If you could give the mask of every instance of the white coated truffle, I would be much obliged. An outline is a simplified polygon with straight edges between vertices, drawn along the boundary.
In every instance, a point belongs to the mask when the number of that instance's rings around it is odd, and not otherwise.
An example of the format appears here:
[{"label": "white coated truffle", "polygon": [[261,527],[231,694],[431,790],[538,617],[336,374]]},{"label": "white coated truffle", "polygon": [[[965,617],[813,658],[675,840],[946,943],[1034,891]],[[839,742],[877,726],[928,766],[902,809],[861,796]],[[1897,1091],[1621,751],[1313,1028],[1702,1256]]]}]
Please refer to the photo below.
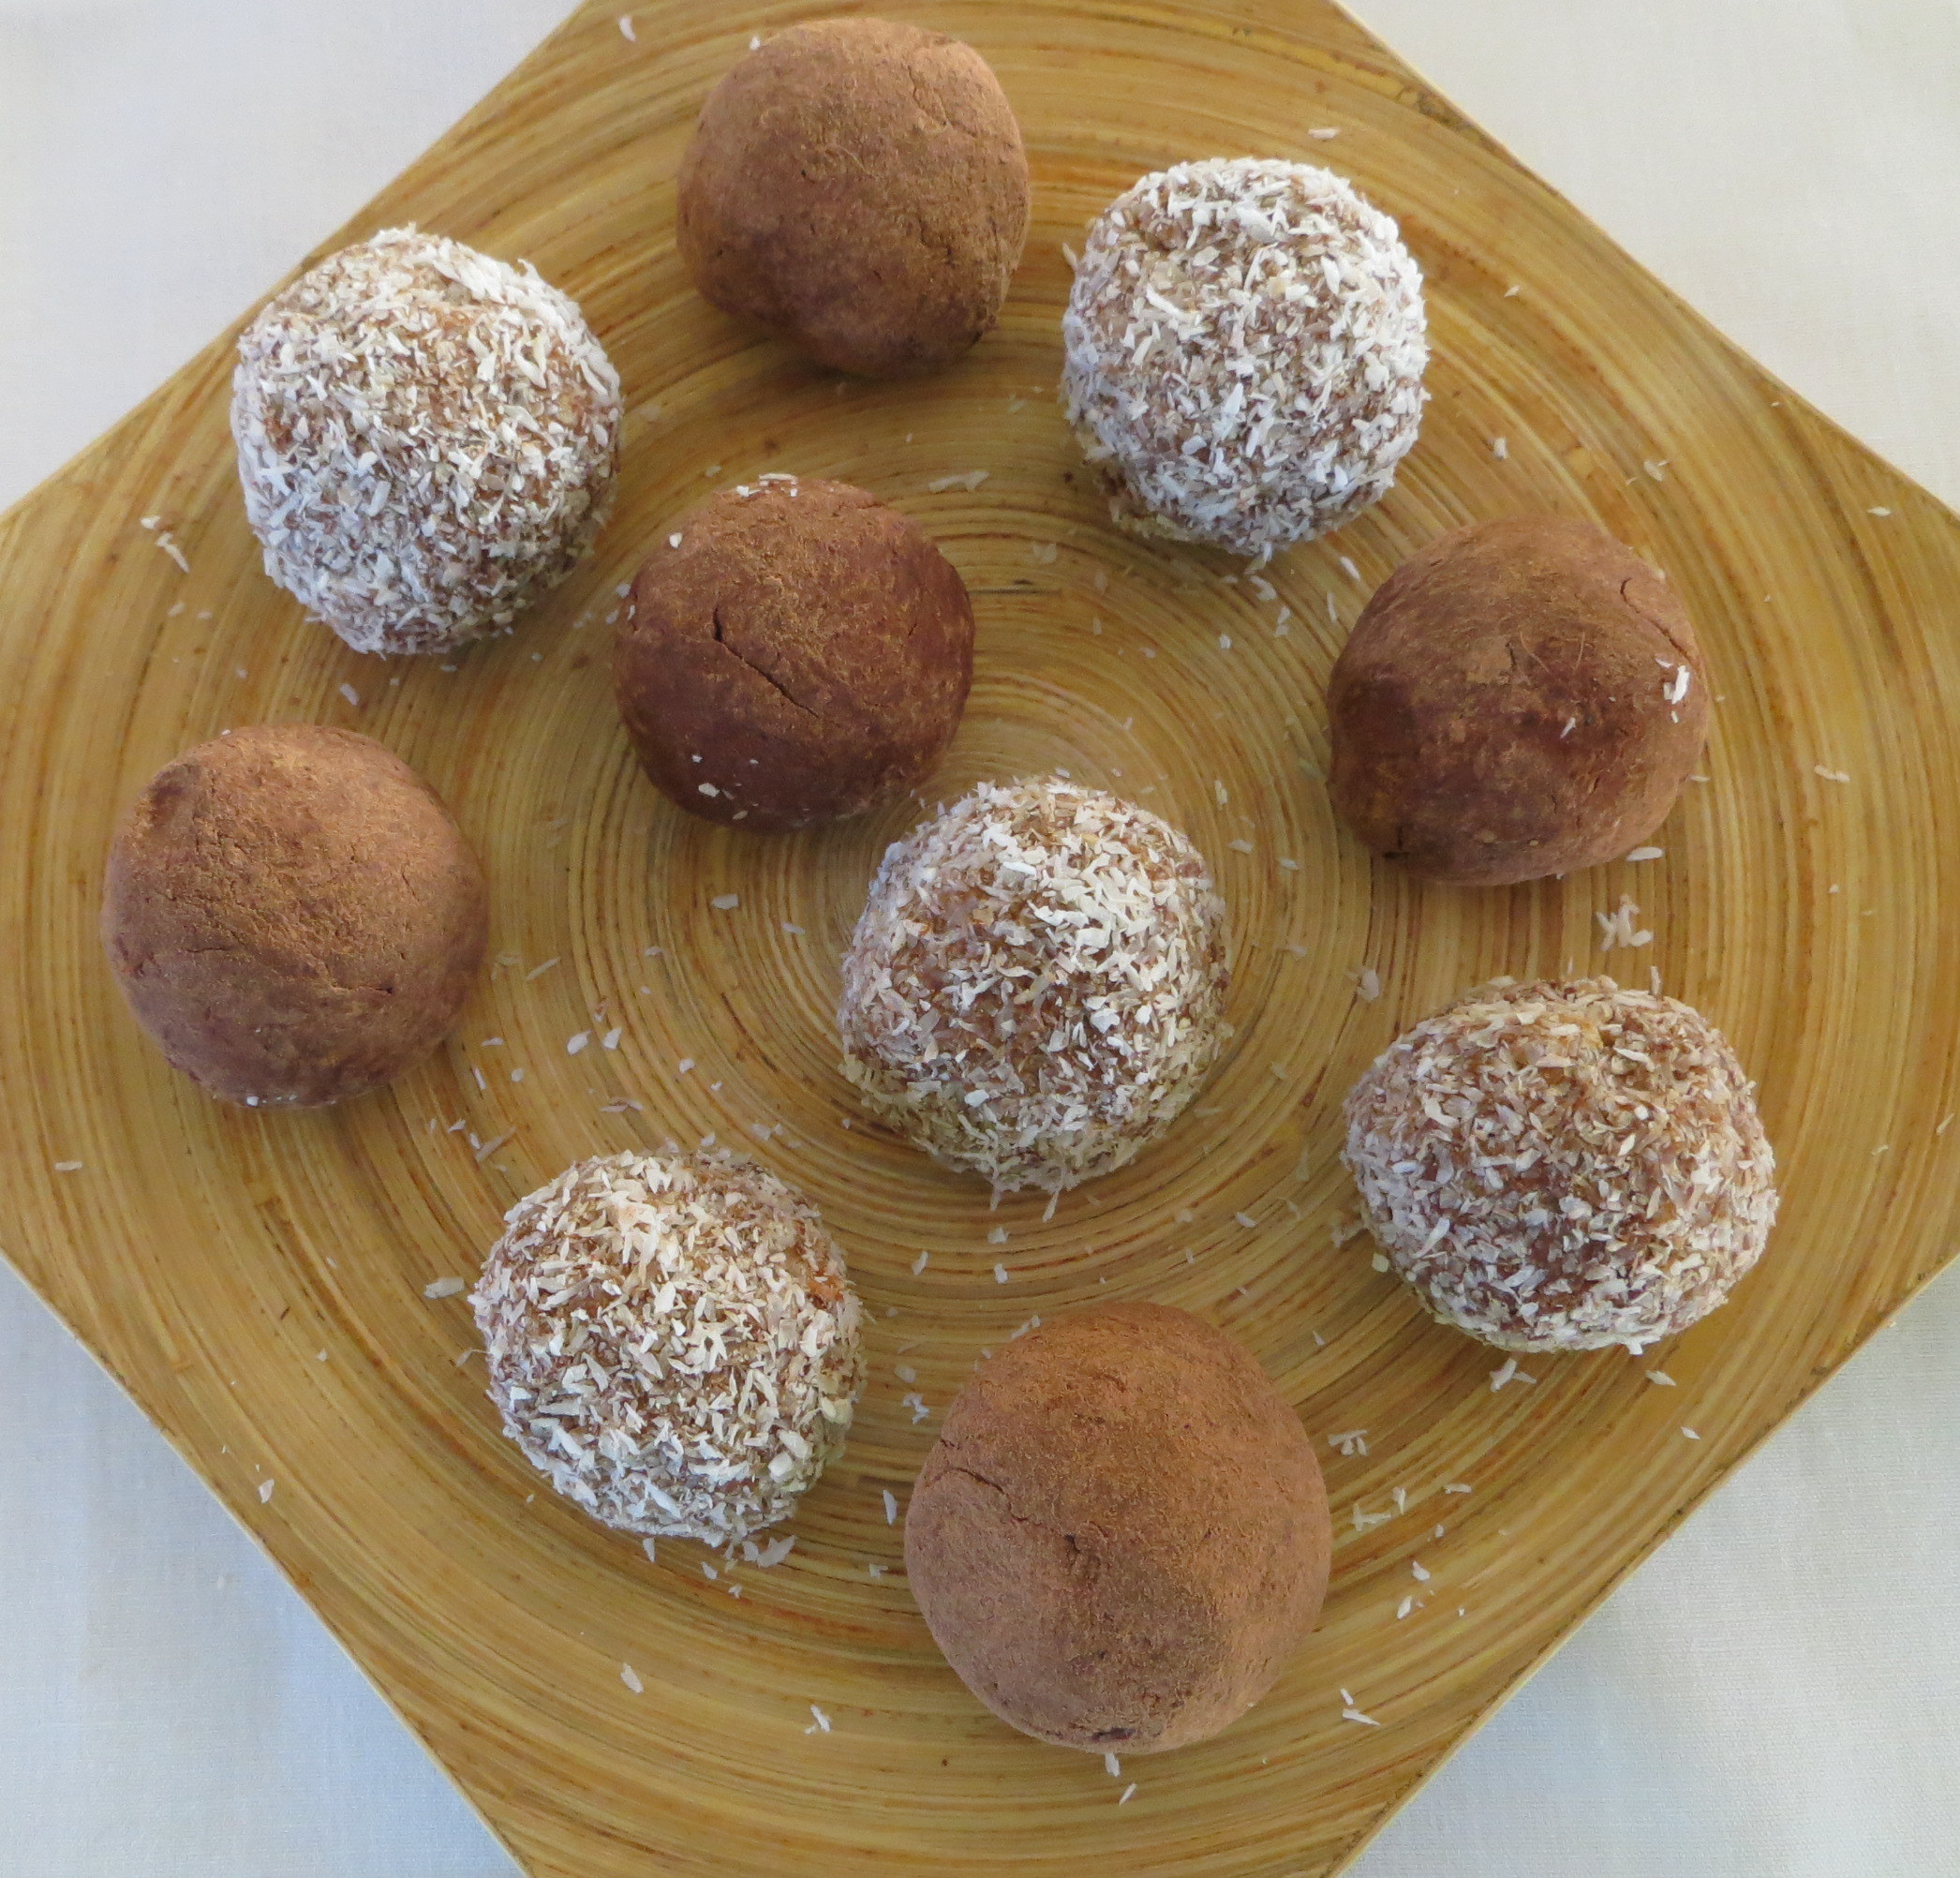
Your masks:
[{"label": "white coated truffle", "polygon": [[1368,1227],[1435,1317],[1501,1349],[1522,1351],[1582,1350],[1620,1344],[1634,1351],[1684,1330],[1721,1304],[1761,1254],[1777,1210],[1774,1157],[1748,1082],[1725,1037],[1687,1004],[1597,979],[1521,985],[1499,979],[1408,1032],[1377,1059],[1347,1097],[1345,1161],[1359,1187]]},{"label": "white coated truffle", "polygon": [[579,1163],[515,1205],[470,1297],[485,1344],[491,1389],[507,1434],[556,1489],[609,1527],[730,1545],[783,1519],[842,1447],[866,1375],[859,1342],[860,1307],[840,1254],[810,1203],[760,1167],[721,1155],[676,1157],[629,1152]]},{"label": "white coated truffle", "polygon": [[1200,543],[1263,559],[1286,544],[1329,533],[1382,497],[1418,433],[1428,347],[1421,276],[1394,223],[1331,171],[1276,159],[1237,158],[1183,163],[1142,178],[1091,225],[1064,318],[1063,398],[1069,422],[1108,493],[1113,519],[1135,533]]},{"label": "white coated truffle", "polygon": [[1166,1130],[1200,1087],[1227,1036],[1225,910],[1203,857],[1181,833],[1147,810],[1058,779],[980,786],[886,851],[845,957],[839,1020],[846,1072],[872,1113],[947,1166],[982,1175],[998,1193],[1033,1186],[1053,1194],[1123,1165]]},{"label": "white coated truffle", "polygon": [[247,513],[270,576],[360,652],[440,653],[505,628],[567,574],[592,542],[607,513],[616,463],[621,412],[619,378],[573,302],[525,263],[515,267],[438,235],[393,228],[330,256],[270,302],[241,336],[230,418]]}]

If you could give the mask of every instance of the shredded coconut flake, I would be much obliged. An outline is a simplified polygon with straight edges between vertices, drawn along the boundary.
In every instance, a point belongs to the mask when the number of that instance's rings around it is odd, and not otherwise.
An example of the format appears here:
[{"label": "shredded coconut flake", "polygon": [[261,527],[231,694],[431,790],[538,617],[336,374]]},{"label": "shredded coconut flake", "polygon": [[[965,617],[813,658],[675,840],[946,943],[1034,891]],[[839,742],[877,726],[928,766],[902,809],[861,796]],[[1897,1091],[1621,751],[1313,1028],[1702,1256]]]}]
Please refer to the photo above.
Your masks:
[{"label": "shredded coconut flake", "polygon": [[439,1300],[457,1295],[467,1289],[467,1280],[456,1276],[444,1276],[433,1280],[423,1288],[423,1295],[428,1300]]},{"label": "shredded coconut flake", "polygon": [[1611,950],[1617,946],[1636,948],[1652,944],[1654,935],[1651,931],[1636,927],[1641,910],[1629,897],[1623,895],[1615,911],[1611,915],[1596,911],[1595,917],[1601,928],[1600,949]]}]

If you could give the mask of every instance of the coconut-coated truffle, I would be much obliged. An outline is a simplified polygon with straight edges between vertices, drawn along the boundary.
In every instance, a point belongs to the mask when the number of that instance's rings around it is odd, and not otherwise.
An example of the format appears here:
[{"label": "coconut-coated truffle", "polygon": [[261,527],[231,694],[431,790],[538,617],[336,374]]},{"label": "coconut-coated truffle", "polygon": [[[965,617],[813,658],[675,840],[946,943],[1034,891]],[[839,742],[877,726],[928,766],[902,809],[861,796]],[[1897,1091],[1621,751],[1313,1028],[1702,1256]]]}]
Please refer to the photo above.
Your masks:
[{"label": "coconut-coated truffle", "polygon": [[1200,1088],[1228,1035],[1225,910],[1202,854],[1162,818],[1114,797],[1051,778],[980,786],[886,851],[845,956],[839,1021],[846,1073],[872,1114],[947,1166],[981,1175],[1000,1193],[1032,1186],[1053,1194],[1122,1166],[1170,1125]]},{"label": "coconut-coated truffle", "polygon": [[1107,494],[1114,521],[1135,533],[1214,545],[1262,559],[1280,547],[1329,533],[1384,496],[1418,432],[1428,349],[1421,276],[1392,221],[1332,171],[1295,162],[1243,157],[1183,163],[1140,179],[1091,225],[1065,313],[1062,393],[1067,417]]},{"label": "coconut-coated truffle", "polygon": [[904,1550],[909,1586],[941,1650],[973,1693],[1002,1721],[1045,1741],[1096,1752],[1142,1753],[1185,1746],[1218,1734],[1266,1693],[1315,1623],[1327,1587],[1332,1537],[1321,1471],[1299,1421],[1247,1350],[1184,1310],[1126,1302],[1076,1313],[1008,1342],[979,1369],[954,1403],[907,1504]]},{"label": "coconut-coated truffle", "polygon": [[995,323],[1028,231],[1029,172],[1018,125],[992,70],[973,48],[934,31],[882,20],[852,17],[794,25],[772,36],[735,65],[711,92],[678,171],[676,235],[680,258],[700,292],[722,312],[756,320],[823,365],[869,378],[894,378],[929,371],[958,360]]},{"label": "coconut-coated truffle", "polygon": [[1367,1224],[1395,1267],[1435,1317],[1499,1348],[1522,1351],[1583,1350],[1620,1344],[1634,1351],[1685,1329],[1720,1304],[1761,1254],[1777,1211],[1774,1159],[1749,1083],[1725,1037],[1689,1005],[1600,979],[1522,985],[1499,979],[1409,1031],[1378,1058],[1347,1096],[1344,1161],[1358,1183]]},{"label": "coconut-coated truffle", "polygon": [[516,266],[414,228],[389,229],[327,258],[271,301],[240,337],[230,419],[248,519],[263,548],[266,573],[359,652],[441,653],[507,627],[570,572],[601,526],[612,495],[620,425],[620,381],[576,305],[526,263]]},{"label": "coconut-coated truffle", "polygon": [[774,475],[712,497],[671,525],[640,571],[615,647],[614,676],[621,715],[646,774],[677,805],[699,817],[759,831],[793,829],[856,814],[906,795],[930,775],[958,725],[972,679],[973,611],[960,575],[914,522],[847,484]]},{"label": "coconut-coated truffle", "polygon": [[487,899],[481,868],[444,805],[414,771],[379,743],[353,732],[312,723],[241,727],[186,752],[156,773],[125,816],[109,857],[101,924],[109,962],[134,1015],[171,1064],[221,1099],[252,1107],[319,1107],[355,1096],[390,1081],[429,1053],[451,1029],[480,971],[487,944]]},{"label": "coconut-coated truffle", "polygon": [[580,1162],[513,1206],[470,1296],[504,1432],[556,1489],[603,1524],[628,1531],[732,1545],[784,1519],[842,1448],[866,1372],[859,1344],[860,1307],[839,1250],[804,1197],[757,1166],[721,1154],[678,1156],[629,1152]]},{"label": "coconut-coated truffle", "polygon": [[1329,685],[1330,788],[1335,809],[1364,843],[1425,878],[1462,885],[1501,885],[1570,872],[1623,856],[1658,829],[1702,755],[1711,697],[1694,628],[1665,577],[1599,527],[1581,520],[1535,514],[1477,524],[1436,539],[1403,564],[1367,603],[1335,666]]}]

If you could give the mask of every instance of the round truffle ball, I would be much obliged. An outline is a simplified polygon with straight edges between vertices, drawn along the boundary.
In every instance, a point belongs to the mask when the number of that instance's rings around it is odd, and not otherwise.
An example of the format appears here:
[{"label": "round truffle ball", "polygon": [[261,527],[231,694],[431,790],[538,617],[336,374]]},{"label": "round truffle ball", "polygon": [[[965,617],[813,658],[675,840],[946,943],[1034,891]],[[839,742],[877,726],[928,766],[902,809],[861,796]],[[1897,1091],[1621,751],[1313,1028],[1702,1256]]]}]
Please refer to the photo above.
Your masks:
[{"label": "round truffle ball", "polygon": [[377,741],[341,728],[294,723],[241,728],[191,749],[155,775],[124,819],[109,857],[101,926],[110,963],[134,1015],[171,1064],[221,1099],[249,1106],[320,1108],[387,1083],[429,1053],[451,1029],[480,971],[487,944],[487,900],[481,868],[445,806],[411,768]]},{"label": "round truffle ball", "polygon": [[761,831],[792,829],[851,816],[906,795],[931,772],[959,724],[973,674],[973,616],[964,582],[928,536],[905,516],[848,484],[775,477],[712,497],[676,522],[640,571],[615,648],[615,687],[623,720],[646,774],[678,806],[702,818]]},{"label": "round truffle ball", "polygon": [[1152,1304],[1123,1303],[1080,1312],[1005,1344],[962,1389],[916,1482],[907,1508],[904,1552],[909,1584],[935,1640],[964,1684],[1000,1719],[1042,1740],[1088,1751],[1142,1753],[1185,1746],[1218,1734],[1265,1694],[1317,1619],[1327,1585],[1332,1539],[1322,1475],[1301,1423],[1248,1351],[1190,1313]]},{"label": "round truffle ball", "polygon": [[629,1152],[578,1163],[514,1206],[470,1296],[504,1432],[557,1491],[610,1528],[732,1545],[786,1518],[843,1446],[866,1372],[859,1344],[860,1307],[840,1252],[808,1200],[759,1167],[720,1155],[670,1156]]},{"label": "round truffle ball", "polygon": [[1030,208],[1029,172],[1018,125],[992,70],[973,49],[939,33],[875,19],[846,18],[796,25],[772,36],[730,70],[709,96],[677,174],[677,250],[698,291],[721,312],[755,319],[824,365],[869,377],[892,379],[952,364],[994,325],[1026,238]]},{"label": "round truffle ball", "polygon": [[1466,885],[1505,885],[1588,867],[1623,855],[1651,835],[1667,816],[1704,749],[1710,695],[1700,654],[1686,613],[1661,574],[1594,524],[1551,516],[1526,516],[1474,525],[1438,539],[1411,558],[1371,597],[1335,666],[1329,688],[1332,802],[1361,842],[1427,879]]},{"label": "round truffle ball", "polygon": [[440,653],[506,627],[571,571],[601,526],[613,488],[620,423],[619,379],[573,302],[524,263],[517,268],[445,238],[406,228],[388,230],[329,257],[272,300],[240,337],[230,420],[248,520],[263,549],[266,573],[359,652]]},{"label": "round truffle ball", "polygon": [[1122,1166],[1167,1128],[1198,1091],[1227,1036],[1225,911],[1203,857],[1162,818],[1116,797],[1052,778],[979,787],[886,851],[845,956],[839,1021],[846,1073],[872,1114],[947,1166],[981,1175],[1000,1193],[1032,1186],[1053,1194]]},{"label": "round truffle ball", "polygon": [[1091,225],[1064,317],[1063,397],[1068,420],[1105,486],[1117,525],[1141,535],[1207,544],[1262,559],[1289,544],[1329,533],[1383,497],[1418,432],[1428,349],[1421,276],[1394,223],[1333,172],[1299,163],[1242,157],[1185,163],[1142,178]]},{"label": "round truffle ball", "polygon": [[1405,1034],[1376,1060],[1347,1097],[1344,1159],[1359,1186],[1367,1225],[1433,1316],[1499,1348],[1522,1351],[1581,1350],[1619,1344],[1633,1351],[1683,1331],[1718,1305],[1760,1256],[1777,1211],[1774,1155],[1758,1114],[1753,1090],[1724,1036],[1687,1004],[1597,979],[1521,985],[1499,979]]}]

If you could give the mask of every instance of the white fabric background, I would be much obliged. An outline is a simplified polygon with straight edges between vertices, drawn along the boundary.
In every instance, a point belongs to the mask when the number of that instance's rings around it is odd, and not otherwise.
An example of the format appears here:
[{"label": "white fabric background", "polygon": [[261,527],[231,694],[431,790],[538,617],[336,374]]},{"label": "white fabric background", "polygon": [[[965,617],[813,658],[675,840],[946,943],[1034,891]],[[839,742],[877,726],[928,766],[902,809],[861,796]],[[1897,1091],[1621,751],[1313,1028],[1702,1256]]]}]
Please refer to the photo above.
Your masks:
[{"label": "white fabric background", "polygon": [[[1930,1878],[1960,1873],[1960,1270],[1941,1281],[1739,1474],[1419,1796],[1360,1863],[1367,1878]],[[3,1268],[0,1276],[0,1871],[53,1878],[509,1878],[509,1862],[292,1594],[130,1406]],[[1774,369],[1950,501],[1960,494],[1960,0],[1360,0],[1366,18],[1463,106]],[[560,0],[0,0],[0,505],[18,497],[155,384],[432,139],[555,22]]]}]

